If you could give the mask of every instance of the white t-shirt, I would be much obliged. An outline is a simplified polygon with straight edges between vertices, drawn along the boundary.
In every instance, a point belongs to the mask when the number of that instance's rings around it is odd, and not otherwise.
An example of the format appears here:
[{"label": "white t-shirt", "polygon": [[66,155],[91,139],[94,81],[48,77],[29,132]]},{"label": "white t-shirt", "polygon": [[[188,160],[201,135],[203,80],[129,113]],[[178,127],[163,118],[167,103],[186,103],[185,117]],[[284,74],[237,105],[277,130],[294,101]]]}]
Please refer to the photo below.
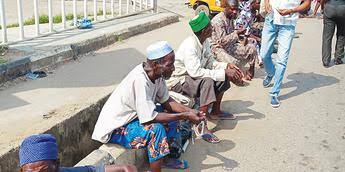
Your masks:
[{"label": "white t-shirt", "polygon": [[299,17],[299,15],[298,13],[294,13],[289,15],[283,16],[281,16],[277,10],[278,9],[293,9],[299,6],[301,2],[301,0],[270,0],[270,3],[272,7],[274,20],[274,24],[279,25],[291,25],[296,26],[297,21]]},{"label": "white t-shirt", "polygon": [[103,143],[107,143],[108,142],[113,131],[114,130],[128,123],[137,118],[138,118],[141,124],[151,121],[157,116],[158,112],[155,111],[156,103],[162,103],[166,102],[169,98],[168,88],[167,87],[164,79],[162,78],[157,79],[154,83],[150,80],[143,68],[143,64],[140,64],[133,69],[123,80],[117,87],[111,95],[103,107],[96,124],[94,131],[92,135],[92,139],[99,141]]}]

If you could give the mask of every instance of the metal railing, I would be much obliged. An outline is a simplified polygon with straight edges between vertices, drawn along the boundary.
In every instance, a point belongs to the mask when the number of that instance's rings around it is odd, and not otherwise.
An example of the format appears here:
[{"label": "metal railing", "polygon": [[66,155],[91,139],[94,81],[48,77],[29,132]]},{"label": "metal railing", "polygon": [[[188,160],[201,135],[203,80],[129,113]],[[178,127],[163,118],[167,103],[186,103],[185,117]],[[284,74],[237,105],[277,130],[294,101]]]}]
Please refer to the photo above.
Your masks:
[{"label": "metal railing", "polygon": [[[47,0],[48,14],[48,24],[44,23],[40,23],[40,12],[39,10],[41,6],[42,0],[31,0],[29,1],[33,1],[32,7],[34,16],[34,26],[31,26],[31,32],[34,27],[35,34],[28,37],[25,33],[25,27],[29,26],[24,26],[23,5],[23,0],[16,0],[17,2],[18,27],[14,28],[8,28],[7,24],[5,0],[0,0],[0,13],[1,36],[2,40],[1,44],[12,44],[26,40],[34,39],[35,38],[49,35],[55,33],[59,33],[68,30],[75,29],[76,27],[78,16],[82,16],[85,18],[92,18],[94,24],[97,23],[102,22],[133,15],[143,12],[148,11],[157,12],[157,0]],[[53,10],[60,10],[61,22],[57,23],[53,23]],[[17,29],[18,31],[17,39],[13,40],[9,39],[8,33],[9,29]],[[67,2],[72,4],[72,11],[66,11],[66,4]],[[67,22],[66,16],[67,12],[73,15],[73,19]],[[61,1],[61,7],[54,6],[52,1]],[[93,5],[93,12],[90,14],[88,10],[92,11],[88,8],[91,3]],[[83,8],[82,14],[78,13],[78,8]],[[102,3],[101,11],[97,3]],[[48,30],[44,32],[42,28],[43,26]],[[106,7],[110,4],[110,10]],[[83,6],[79,5],[83,1]],[[57,24],[59,28],[54,28]],[[26,0],[25,4],[30,0]],[[68,25],[69,22],[72,25]]]}]

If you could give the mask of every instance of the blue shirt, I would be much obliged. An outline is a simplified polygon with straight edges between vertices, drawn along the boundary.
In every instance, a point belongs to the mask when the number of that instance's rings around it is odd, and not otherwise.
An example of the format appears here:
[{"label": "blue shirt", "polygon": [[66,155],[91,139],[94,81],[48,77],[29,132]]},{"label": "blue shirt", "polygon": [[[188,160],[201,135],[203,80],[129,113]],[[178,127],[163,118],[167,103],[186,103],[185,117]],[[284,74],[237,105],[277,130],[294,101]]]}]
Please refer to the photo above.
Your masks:
[{"label": "blue shirt", "polygon": [[60,167],[59,172],[105,172],[104,166],[82,166],[80,167]]}]

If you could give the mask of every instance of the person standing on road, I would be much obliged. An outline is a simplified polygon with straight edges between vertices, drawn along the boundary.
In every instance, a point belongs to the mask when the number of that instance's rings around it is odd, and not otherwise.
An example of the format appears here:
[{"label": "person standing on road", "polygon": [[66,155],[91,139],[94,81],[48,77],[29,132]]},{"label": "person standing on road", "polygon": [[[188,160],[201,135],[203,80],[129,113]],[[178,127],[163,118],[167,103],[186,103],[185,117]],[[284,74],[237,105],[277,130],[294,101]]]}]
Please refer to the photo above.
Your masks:
[{"label": "person standing on road", "polygon": [[[263,81],[263,85],[265,88],[270,86],[273,78],[274,78],[274,83],[272,88],[270,92],[270,100],[272,107],[279,107],[280,103],[278,99],[284,75],[288,61],[293,39],[295,34],[295,28],[298,18],[298,13],[310,7],[311,0],[304,0],[301,5],[301,0],[265,0],[265,10],[267,14],[264,25],[262,33],[262,45],[260,51],[260,55],[263,59],[266,75]],[[276,65],[273,64],[272,57],[274,46],[273,46],[276,39],[278,40],[278,58],[276,61]]]},{"label": "person standing on road", "polygon": [[322,60],[324,67],[328,67],[331,60],[332,44],[332,40],[334,33],[336,27],[337,29],[336,38],[335,56],[334,63],[335,65],[342,64],[343,64],[342,58],[344,58],[345,54],[344,55],[345,37],[345,0],[321,0],[321,8],[324,12],[324,16],[323,21],[324,25],[323,29],[322,48]]}]

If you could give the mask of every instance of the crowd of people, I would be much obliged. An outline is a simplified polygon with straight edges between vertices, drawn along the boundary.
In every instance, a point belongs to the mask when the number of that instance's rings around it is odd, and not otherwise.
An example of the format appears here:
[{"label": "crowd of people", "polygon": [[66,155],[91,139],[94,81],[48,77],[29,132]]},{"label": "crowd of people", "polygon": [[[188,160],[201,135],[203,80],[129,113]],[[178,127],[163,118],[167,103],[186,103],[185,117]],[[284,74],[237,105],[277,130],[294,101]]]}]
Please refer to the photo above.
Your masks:
[{"label": "crowd of people", "polygon": [[[151,172],[160,172],[162,167],[180,169],[188,169],[188,161],[179,159],[179,154],[175,152],[176,144],[181,144],[182,126],[191,128],[194,124],[194,132],[201,134],[201,138],[210,143],[217,144],[221,140],[208,129],[207,120],[232,120],[237,119],[235,115],[222,111],[220,104],[225,91],[230,90],[230,83],[241,86],[250,81],[255,75],[255,64],[265,67],[266,75],[262,82],[263,87],[272,86],[269,96],[269,101],[272,107],[279,107],[280,103],[278,98],[292,45],[297,21],[301,13],[310,8],[311,0],[266,0],[262,2],[251,0],[224,0],[222,4],[225,10],[214,16],[212,20],[203,12],[196,16],[188,23],[193,33],[183,41],[175,52],[168,42],[164,41],[155,42],[147,47],[147,60],[137,66],[124,78],[111,95],[103,107],[95,126],[92,138],[102,143],[109,143],[118,144],[128,149],[146,149]],[[131,165],[87,166],[69,168],[59,167],[57,144],[54,136],[48,134],[32,135],[24,140],[20,148],[20,163],[22,172],[41,171],[85,172],[98,171],[112,172],[117,171],[136,171],[135,167]],[[322,0],[318,2],[324,14],[324,24],[322,54],[322,62],[325,67],[329,66],[331,55],[331,43],[335,28],[337,26],[337,43],[334,64],[341,64],[344,56],[345,34],[345,0]],[[192,108],[171,97],[172,92],[194,99],[196,103]],[[256,13],[260,8],[264,18],[263,27],[255,26],[254,21],[260,21]],[[272,56],[276,39],[278,43],[278,56],[274,64]],[[201,123],[205,125],[197,125]]]}]

